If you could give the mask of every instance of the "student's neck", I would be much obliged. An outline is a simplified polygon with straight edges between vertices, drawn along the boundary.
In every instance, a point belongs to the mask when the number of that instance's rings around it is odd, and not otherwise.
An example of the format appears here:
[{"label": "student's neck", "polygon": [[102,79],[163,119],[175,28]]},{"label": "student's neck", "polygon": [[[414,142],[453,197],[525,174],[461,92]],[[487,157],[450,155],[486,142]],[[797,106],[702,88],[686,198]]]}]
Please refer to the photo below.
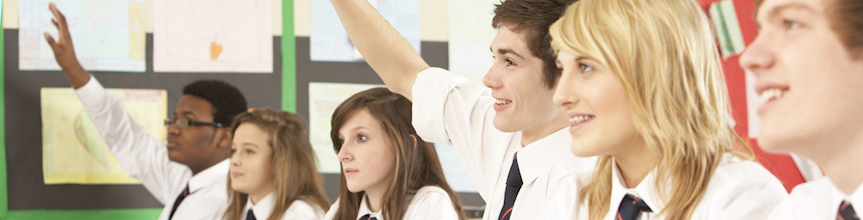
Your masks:
[{"label": "student's neck", "polygon": [[817,155],[807,156],[818,164],[825,174],[835,186],[838,189],[847,195],[853,194],[855,190],[863,184],[863,159],[863,142],[848,143],[833,145],[834,146],[854,146],[843,149],[834,149],[830,151],[819,150],[821,156]]},{"label": "student's neck", "polygon": [[626,188],[634,188],[638,186],[650,172],[654,170],[658,161],[658,156],[651,152],[645,146],[633,147],[633,149],[619,155],[613,156],[618,167]]},{"label": "student's neck", "polygon": [[381,203],[383,194],[383,190],[373,189],[368,189],[364,191],[368,199],[367,204],[371,212],[377,212],[381,211]]},{"label": "student's neck", "polygon": [[522,130],[522,145],[526,146],[532,143],[564,128],[569,125],[569,121],[564,114],[560,113],[558,117],[556,117],[552,120],[546,123],[541,123],[533,128]]},{"label": "student's neck", "polygon": [[249,197],[252,203],[252,205],[254,205],[256,204],[272,192],[272,190],[261,190],[264,192],[257,192],[249,194]]}]

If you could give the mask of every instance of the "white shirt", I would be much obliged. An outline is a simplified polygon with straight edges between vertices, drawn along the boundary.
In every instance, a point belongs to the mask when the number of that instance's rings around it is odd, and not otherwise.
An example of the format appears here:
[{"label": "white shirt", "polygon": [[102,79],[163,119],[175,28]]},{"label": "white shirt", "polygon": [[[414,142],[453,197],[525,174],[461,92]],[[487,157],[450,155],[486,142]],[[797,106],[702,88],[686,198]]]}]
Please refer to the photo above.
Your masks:
[{"label": "white shirt", "polygon": [[[458,220],[458,215],[448,194],[442,188],[435,186],[423,186],[415,193],[408,206],[403,219],[410,220]],[[380,220],[385,220],[380,209],[378,212],[372,212],[369,208],[367,202],[368,198],[365,195],[362,200],[358,211],[357,220],[367,214]],[[337,201],[332,205],[324,218],[326,220],[332,220],[339,208],[339,200],[335,200]]]},{"label": "white shirt", "polygon": [[496,113],[493,109],[494,98],[489,95],[486,87],[481,84],[470,82],[465,78],[439,68],[429,68],[419,73],[412,89],[413,101],[413,124],[419,135],[425,140],[430,142],[447,143],[454,146],[462,161],[472,181],[487,204],[484,213],[484,219],[498,219],[504,200],[506,181],[515,154],[518,153],[518,162],[523,182],[514,204],[511,219],[531,219],[543,209],[557,192],[559,187],[570,187],[572,184],[562,184],[562,179],[582,171],[592,171],[595,163],[595,158],[577,158],[570,151],[571,138],[566,127],[526,146],[522,146],[522,132],[509,133],[500,131],[493,126],[493,119]]},{"label": "white shirt", "polygon": [[125,171],[132,177],[138,179],[151,194],[161,203],[166,205],[158,219],[167,220],[176,199],[188,184],[191,193],[183,200],[173,216],[173,220],[221,219],[228,206],[227,183],[227,175],[229,167],[228,159],[208,168],[193,176],[191,170],[186,166],[169,160],[167,152],[166,144],[149,135],[142,126],[134,122],[127,112],[123,101],[118,97],[107,92],[93,76],[83,87],[75,91],[96,128],[108,147]]},{"label": "white shirt", "polygon": [[[304,200],[298,199],[291,203],[291,204],[280,219],[285,220],[317,220],[322,218],[324,214],[323,210],[320,207],[316,208]],[[272,213],[275,203],[275,197],[272,192],[260,200],[257,204],[253,204],[250,197],[248,200],[240,219],[242,220],[246,219],[249,208],[252,209],[256,219],[261,220],[267,220]]]},{"label": "white shirt", "polygon": [[847,195],[834,186],[831,180],[825,176],[816,180],[796,186],[792,191],[789,197],[781,203],[772,213],[769,219],[799,219],[803,220],[816,219],[837,219],[838,210],[842,201],[846,201],[850,203],[855,210],[858,216],[863,216],[863,185],[857,187],[851,195]]},{"label": "white shirt", "polygon": [[[753,220],[766,219],[771,210],[788,196],[781,182],[761,165],[751,161],[743,161],[727,153],[711,177],[706,190],[694,211],[691,219]],[[656,191],[655,170],[647,175],[635,188],[626,188],[615,162],[612,177],[612,188],[608,213],[604,219],[610,220],[615,219],[621,202],[627,194],[631,194],[643,200],[653,212],[643,212],[638,219],[665,219],[655,215],[664,208],[665,204],[660,193]],[[589,183],[592,173],[581,173],[567,181],[576,186],[568,189],[576,189],[572,191],[562,191],[559,196],[554,199],[554,205],[542,213],[541,219],[588,219],[588,207],[578,199],[580,195],[580,190]],[[578,204],[574,206],[565,206],[559,204],[574,204]]]}]

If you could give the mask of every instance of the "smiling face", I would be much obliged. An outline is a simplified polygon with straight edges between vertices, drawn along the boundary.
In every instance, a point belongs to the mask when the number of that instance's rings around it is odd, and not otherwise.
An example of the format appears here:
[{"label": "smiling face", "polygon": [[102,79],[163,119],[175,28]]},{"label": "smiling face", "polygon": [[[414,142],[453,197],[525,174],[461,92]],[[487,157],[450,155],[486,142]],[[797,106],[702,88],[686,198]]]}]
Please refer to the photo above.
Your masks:
[{"label": "smiling face", "polygon": [[634,124],[626,91],[617,74],[613,72],[607,67],[594,60],[566,51],[561,51],[558,55],[558,65],[563,71],[554,96],[554,101],[570,119],[570,126],[569,131],[572,137],[571,149],[574,155],[582,157],[601,155],[616,155],[642,144],[636,144],[640,139]]},{"label": "smiling face", "polygon": [[492,89],[492,96],[497,100],[493,107],[496,112],[493,123],[496,128],[505,132],[515,132],[519,131],[530,132],[537,130],[544,130],[545,126],[556,125],[555,120],[561,118],[561,113],[554,105],[551,99],[554,89],[549,87],[544,83],[543,66],[543,61],[532,54],[524,40],[524,34],[511,31],[512,30],[505,25],[499,28],[496,36],[492,42],[491,49],[496,60],[483,79],[483,84]]},{"label": "smiling face", "polygon": [[758,140],[760,146],[767,150],[777,152],[793,152],[812,158],[827,154],[834,154],[843,150],[832,149],[841,146],[838,142],[854,140],[863,129],[863,97],[858,95],[863,87],[863,61],[852,59],[835,32],[831,29],[829,21],[825,14],[825,0],[767,0],[759,7],[756,19],[760,27],[758,37],[749,46],[740,59],[740,65],[754,73],[757,79],[756,90],[765,103],[757,110],[762,122]]},{"label": "smiling face", "polygon": [[252,123],[243,123],[235,130],[231,148],[232,154],[230,160],[231,164],[230,171],[231,188],[236,191],[248,194],[255,198],[261,198],[273,191],[274,187],[273,158],[273,151],[270,145],[270,138],[268,134],[258,126]]},{"label": "smiling face", "polygon": [[353,113],[338,130],[341,147],[338,152],[337,156],[341,162],[343,174],[347,183],[347,188],[350,192],[355,193],[363,191],[375,193],[381,196],[393,177],[395,162],[395,155],[394,148],[389,138],[381,126],[380,122],[372,116],[368,109],[363,108]]}]

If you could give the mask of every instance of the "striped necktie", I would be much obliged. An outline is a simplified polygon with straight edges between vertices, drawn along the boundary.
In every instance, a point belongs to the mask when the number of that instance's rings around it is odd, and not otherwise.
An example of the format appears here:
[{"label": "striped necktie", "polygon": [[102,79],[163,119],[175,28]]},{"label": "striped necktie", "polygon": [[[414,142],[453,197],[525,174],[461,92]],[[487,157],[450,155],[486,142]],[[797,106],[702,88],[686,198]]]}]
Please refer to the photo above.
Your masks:
[{"label": "striped necktie", "polygon": [[846,201],[843,201],[840,205],[837,215],[837,220],[860,220],[860,219],[857,215],[852,205]]},{"label": "striped necktie", "polygon": [[652,212],[652,211],[643,200],[634,196],[628,193],[623,199],[619,207],[618,211],[617,220],[636,220],[642,212]]},{"label": "striped necktie", "polygon": [[171,211],[168,219],[172,219],[172,218],[176,211],[178,207],[185,198],[190,194],[190,190],[188,184],[187,185],[183,191],[178,196],[175,201],[173,207]]},{"label": "striped necktie", "polygon": [[508,176],[505,189],[504,202],[499,215],[499,220],[509,220],[511,216],[514,202],[523,183],[521,176],[520,171],[516,157],[514,157]]}]

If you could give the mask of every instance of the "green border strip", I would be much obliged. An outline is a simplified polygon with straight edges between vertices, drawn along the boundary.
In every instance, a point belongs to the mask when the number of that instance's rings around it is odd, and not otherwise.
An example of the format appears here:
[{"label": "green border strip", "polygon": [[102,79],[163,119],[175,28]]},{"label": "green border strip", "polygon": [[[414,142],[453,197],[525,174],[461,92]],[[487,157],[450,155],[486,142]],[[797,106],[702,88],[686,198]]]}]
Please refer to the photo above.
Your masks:
[{"label": "green border strip", "polygon": [[[71,219],[112,220],[117,219],[140,220],[149,220],[156,219],[161,214],[162,208],[144,209],[113,209],[91,210],[33,210],[9,211],[8,204],[7,165],[6,161],[5,134],[5,78],[3,53],[4,49],[4,31],[0,31],[0,126],[0,162],[0,219],[31,220],[56,219],[58,220]],[[283,30],[281,40],[282,64],[282,110],[296,112],[296,65],[295,42],[293,18],[293,0],[282,0]],[[0,11],[2,11],[2,0],[0,0]],[[2,24],[2,18],[0,18],[0,24]]]},{"label": "green border strip", "polygon": [[281,41],[282,63],[282,110],[297,113],[296,93],[296,41],[294,31],[294,8],[293,0],[282,0],[282,32]]},{"label": "green border strip", "polygon": [[78,219],[101,220],[114,220],[118,219],[135,220],[150,220],[157,219],[161,213],[161,209],[106,209],[102,210],[37,210],[15,211],[11,211],[6,219],[25,220],[65,219]]}]

